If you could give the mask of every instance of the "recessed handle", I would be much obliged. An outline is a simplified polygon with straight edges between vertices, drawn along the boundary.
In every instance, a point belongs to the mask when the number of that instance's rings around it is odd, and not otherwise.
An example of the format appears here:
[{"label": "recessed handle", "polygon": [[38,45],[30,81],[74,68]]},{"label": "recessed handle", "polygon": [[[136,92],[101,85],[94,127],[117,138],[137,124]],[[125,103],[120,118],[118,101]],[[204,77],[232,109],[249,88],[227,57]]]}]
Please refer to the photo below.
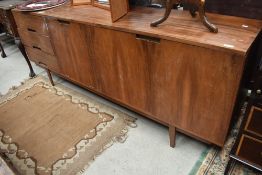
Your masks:
[{"label": "recessed handle", "polygon": [[160,42],[160,38],[153,37],[144,35],[136,34],[136,38],[137,40],[141,40],[149,42],[151,42],[159,44]]},{"label": "recessed handle", "polygon": [[59,19],[56,20],[61,24],[69,25],[70,23],[70,21],[63,20]]},{"label": "recessed handle", "polygon": [[32,32],[36,32],[37,31],[31,28],[27,28],[28,31]]},{"label": "recessed handle", "polygon": [[35,49],[41,50],[41,48],[36,46],[31,46]]}]

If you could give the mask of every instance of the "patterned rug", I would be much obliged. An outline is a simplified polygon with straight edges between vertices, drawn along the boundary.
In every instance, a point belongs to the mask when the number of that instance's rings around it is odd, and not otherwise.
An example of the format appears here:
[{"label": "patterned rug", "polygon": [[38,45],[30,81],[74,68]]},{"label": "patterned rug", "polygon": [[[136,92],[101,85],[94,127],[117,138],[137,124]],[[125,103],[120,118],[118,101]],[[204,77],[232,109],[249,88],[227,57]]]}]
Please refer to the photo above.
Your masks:
[{"label": "patterned rug", "polygon": [[[241,115],[238,120],[233,127],[231,131],[223,148],[221,149],[220,149],[216,147],[209,148],[203,152],[198,161],[195,165],[191,171],[190,175],[224,175],[224,172],[226,167],[229,160],[229,154],[234,144],[238,134],[241,123],[243,119],[245,110],[246,108],[246,103],[242,109],[241,114]],[[236,163],[231,168],[229,172],[230,175],[257,175],[252,170],[240,164]]]},{"label": "patterned rug", "polygon": [[65,87],[60,84],[52,87],[46,79],[42,77],[38,77],[27,81],[17,88],[14,88],[5,95],[0,98],[0,152],[3,153],[10,159],[16,170],[22,174],[81,174],[95,158],[99,154],[115,142],[124,142],[127,136],[128,126],[135,127],[135,119],[128,116],[118,111],[101,104],[83,95]]}]

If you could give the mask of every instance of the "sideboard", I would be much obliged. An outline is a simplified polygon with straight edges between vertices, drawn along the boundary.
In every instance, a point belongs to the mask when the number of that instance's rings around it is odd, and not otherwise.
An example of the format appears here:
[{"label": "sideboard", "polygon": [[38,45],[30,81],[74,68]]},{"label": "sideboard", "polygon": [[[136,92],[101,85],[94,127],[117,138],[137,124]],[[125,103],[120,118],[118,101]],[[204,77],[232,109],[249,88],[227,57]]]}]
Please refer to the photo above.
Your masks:
[{"label": "sideboard", "polygon": [[248,52],[262,27],[262,21],[212,14],[208,14],[209,19],[220,29],[218,34],[210,33],[201,23],[198,18],[192,18],[188,12],[178,11],[173,11],[169,19],[157,28],[150,28],[150,22],[161,17],[164,9],[138,8],[132,8],[128,14],[113,24],[108,11],[87,5],[83,6],[72,6],[66,5],[57,8],[38,12],[24,13],[17,10],[13,11],[19,34],[30,59],[47,70],[50,78],[52,72],[68,80],[110,100],[169,127],[170,145],[174,148],[176,131],[182,132],[197,139],[223,147],[229,128],[235,103],[245,64],[248,58]]}]

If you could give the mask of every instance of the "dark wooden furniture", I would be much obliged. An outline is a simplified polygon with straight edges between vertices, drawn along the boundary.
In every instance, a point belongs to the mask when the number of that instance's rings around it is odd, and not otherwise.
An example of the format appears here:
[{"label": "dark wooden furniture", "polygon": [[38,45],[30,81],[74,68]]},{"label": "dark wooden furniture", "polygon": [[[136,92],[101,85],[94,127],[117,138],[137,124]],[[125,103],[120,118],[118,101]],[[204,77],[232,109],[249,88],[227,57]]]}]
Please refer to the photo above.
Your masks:
[{"label": "dark wooden furniture", "polygon": [[243,121],[239,132],[238,137],[231,151],[230,155],[230,159],[228,164],[226,168],[225,174],[228,173],[231,167],[235,162],[239,162],[246,165],[251,167],[258,171],[262,172],[262,32],[257,41],[257,45],[254,51],[256,53],[252,55],[254,62],[251,68],[251,78],[249,78],[249,84],[251,85],[245,87],[249,87],[251,94],[247,99],[248,104],[245,112],[245,116]]},{"label": "dark wooden furniture", "polygon": [[0,44],[1,57],[4,58],[6,57],[6,54],[3,47],[1,41]]},{"label": "dark wooden furniture", "polygon": [[259,172],[262,173],[262,132],[261,128],[262,120],[262,96],[260,95],[251,95],[249,98],[244,121],[241,127],[240,134],[239,132],[238,138],[230,154],[230,159],[228,164],[226,168],[225,174],[228,174],[230,168],[235,162],[239,162],[243,164],[253,168],[257,171],[261,171]]},{"label": "dark wooden furniture", "polygon": [[[190,17],[188,12],[178,11],[173,11],[165,24],[157,28],[151,28],[149,23],[163,14],[164,9],[138,8],[132,9],[128,14],[113,24],[109,11],[87,5],[85,6],[64,6],[42,12],[24,13],[14,10],[13,11],[20,35],[30,59],[50,71],[93,92],[169,127],[171,146],[175,146],[175,132],[179,131],[209,143],[223,146],[228,130],[244,66],[248,56],[248,51],[261,29],[262,21],[218,15],[208,14],[209,18],[222,30],[217,34],[209,33],[205,27],[195,19]],[[177,21],[183,22],[187,18],[187,22],[180,25]]]},{"label": "dark wooden furniture", "polygon": [[[25,51],[24,47],[21,42],[18,34],[17,29],[13,15],[11,11],[17,4],[22,2],[25,0],[4,0],[0,1],[0,22],[3,26],[6,33],[14,38],[19,49],[23,55],[29,67],[30,71],[29,75],[30,77],[34,77],[35,75],[34,71],[30,62]],[[0,48],[2,51],[2,57],[6,57],[6,55],[3,48],[1,44],[0,43]]]},{"label": "dark wooden furniture", "polygon": [[243,17],[247,18],[258,19],[262,20],[262,2],[258,0],[213,0],[206,0],[206,11],[209,12],[222,14],[226,15]]}]

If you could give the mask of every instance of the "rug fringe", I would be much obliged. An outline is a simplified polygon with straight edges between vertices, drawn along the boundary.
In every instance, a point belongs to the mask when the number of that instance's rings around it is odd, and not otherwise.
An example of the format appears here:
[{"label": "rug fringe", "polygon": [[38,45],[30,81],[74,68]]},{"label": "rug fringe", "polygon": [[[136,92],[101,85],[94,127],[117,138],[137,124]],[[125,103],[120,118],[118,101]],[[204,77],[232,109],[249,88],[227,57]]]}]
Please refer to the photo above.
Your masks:
[{"label": "rug fringe", "polygon": [[[106,150],[116,143],[123,143],[127,140],[128,136],[128,132],[129,128],[133,128],[137,127],[136,120],[137,120],[135,117],[133,121],[129,119],[125,119],[126,123],[127,122],[131,125],[128,125],[124,128],[120,132],[117,136],[114,137],[101,148],[99,152],[95,155],[94,156],[87,164],[84,168],[77,173],[77,175],[83,175],[85,172],[89,167],[96,159],[97,158]],[[132,121],[133,123],[133,125],[130,124]]]},{"label": "rug fringe", "polygon": [[36,77],[32,77],[26,78],[22,81],[19,83],[21,84],[16,86],[16,85],[11,86],[8,90],[6,94],[2,94],[0,91],[0,98],[10,93],[15,90],[20,86],[26,84],[26,82],[27,82],[33,79],[38,77],[38,75],[34,76]]},{"label": "rug fringe", "polygon": [[11,90],[11,91],[16,89],[20,86],[26,84],[27,82],[32,80],[33,79],[37,78],[39,76],[37,75],[34,77],[25,78],[22,82],[21,80],[20,85],[15,86],[15,85],[10,88],[9,90]]}]

